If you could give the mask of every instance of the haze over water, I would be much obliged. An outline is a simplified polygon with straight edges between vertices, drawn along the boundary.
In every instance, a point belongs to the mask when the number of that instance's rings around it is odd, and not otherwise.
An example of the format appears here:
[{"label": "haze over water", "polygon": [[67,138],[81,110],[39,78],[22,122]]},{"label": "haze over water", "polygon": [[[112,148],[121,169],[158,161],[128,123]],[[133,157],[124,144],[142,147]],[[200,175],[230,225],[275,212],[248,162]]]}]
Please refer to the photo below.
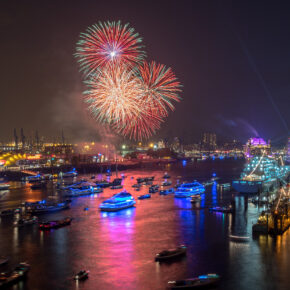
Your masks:
[{"label": "haze over water", "polygon": [[[234,216],[225,214],[209,212],[207,208],[202,210],[193,210],[189,199],[175,199],[173,195],[161,196],[156,192],[150,199],[137,201],[136,207],[113,213],[101,213],[98,208],[100,202],[121,190],[113,190],[106,188],[102,194],[73,198],[71,209],[43,216],[39,219],[56,219],[68,216],[75,218],[70,226],[51,231],[41,232],[36,225],[13,229],[11,218],[0,218],[0,255],[9,256],[11,265],[26,260],[32,265],[27,281],[11,289],[165,289],[169,280],[188,278],[207,273],[217,273],[222,277],[219,289],[288,289],[290,280],[289,270],[290,266],[290,238],[289,230],[281,237],[273,238],[269,236],[252,237],[251,231],[252,223],[256,221],[262,208],[258,209],[250,202],[246,213],[244,209],[244,199],[240,196],[235,197],[237,211]],[[195,179],[200,182],[210,179],[214,172],[221,178],[218,182],[228,182],[239,175],[243,167],[243,160],[216,160],[183,165],[181,163],[167,167],[142,168],[141,170],[122,172],[127,176],[124,181],[124,188],[136,197],[149,191],[146,185],[138,192],[131,187],[139,176],[155,176],[154,184],[160,184],[165,170],[170,174],[174,186],[177,179],[191,181]],[[0,199],[0,209],[13,207],[25,200],[39,200],[53,194],[50,187],[46,191],[36,190],[32,191],[28,185],[20,188],[20,183],[11,183],[12,190]],[[200,204],[201,207],[229,204],[233,193],[229,191],[218,191],[215,185],[207,187]],[[164,249],[175,247],[184,243],[188,248],[187,256],[173,263],[154,263],[154,255]],[[228,240],[229,233],[251,236],[250,243],[237,243]],[[90,271],[89,280],[77,283],[73,279],[74,274],[83,268]],[[89,211],[84,211],[84,207],[89,207]]]}]

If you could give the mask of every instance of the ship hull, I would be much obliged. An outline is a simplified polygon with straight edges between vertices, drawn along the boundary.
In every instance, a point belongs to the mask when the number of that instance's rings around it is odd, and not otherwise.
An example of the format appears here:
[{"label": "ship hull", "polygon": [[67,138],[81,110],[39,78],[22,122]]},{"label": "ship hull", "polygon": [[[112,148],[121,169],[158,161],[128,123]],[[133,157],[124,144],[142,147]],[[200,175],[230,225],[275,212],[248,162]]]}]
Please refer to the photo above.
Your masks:
[{"label": "ship hull", "polygon": [[241,193],[250,194],[254,194],[261,193],[265,191],[269,191],[276,188],[278,186],[278,182],[277,179],[273,179],[269,181],[252,181],[236,180],[232,182],[232,186],[237,192]]}]

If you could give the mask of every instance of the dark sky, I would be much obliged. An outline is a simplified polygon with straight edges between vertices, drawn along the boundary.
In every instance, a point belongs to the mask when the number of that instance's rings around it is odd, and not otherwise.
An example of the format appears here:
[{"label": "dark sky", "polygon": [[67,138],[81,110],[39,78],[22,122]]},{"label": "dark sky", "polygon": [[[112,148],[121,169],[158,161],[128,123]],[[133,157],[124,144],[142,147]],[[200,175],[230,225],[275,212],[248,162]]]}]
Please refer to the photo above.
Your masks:
[{"label": "dark sky", "polygon": [[1,1],[0,16],[0,81],[1,87],[0,96],[0,142],[13,138],[13,128],[24,128],[26,135],[34,135],[34,130],[38,130],[40,135],[48,137],[60,136],[62,128],[68,138],[76,140],[97,138],[107,133],[89,117],[82,102],[83,85],[76,61],[73,56],[79,33],[97,21],[120,20],[124,23],[129,22],[144,39],[148,59],[163,63],[172,68],[183,85],[182,102],[176,105],[176,111],[172,112],[154,139],[162,137],[179,136],[186,143],[198,140],[203,131],[216,132],[219,138],[237,138],[243,141],[252,136],[258,135],[267,139],[271,138],[274,142],[285,141],[289,133],[290,73],[290,1],[214,1],[198,0],[152,1],[112,1],[108,0],[96,1],[40,1]]}]

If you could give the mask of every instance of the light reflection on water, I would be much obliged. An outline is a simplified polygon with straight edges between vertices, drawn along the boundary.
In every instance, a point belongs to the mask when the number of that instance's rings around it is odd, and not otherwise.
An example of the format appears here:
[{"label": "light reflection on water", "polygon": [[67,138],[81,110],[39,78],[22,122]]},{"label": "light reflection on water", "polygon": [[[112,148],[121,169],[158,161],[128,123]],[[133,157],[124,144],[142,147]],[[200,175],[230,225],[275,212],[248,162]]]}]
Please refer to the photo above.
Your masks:
[{"label": "light reflection on water", "polygon": [[[98,210],[98,204],[120,190],[105,189],[104,193],[74,199],[70,210],[40,217],[54,219],[71,215],[74,219],[71,226],[49,232],[41,232],[34,226],[19,229],[11,228],[12,219],[1,219],[0,228],[0,255],[10,256],[12,264],[26,259],[33,266],[26,283],[29,289],[165,289],[168,280],[192,277],[203,273],[216,272],[222,275],[222,282],[219,289],[251,289],[248,285],[255,285],[255,289],[286,289],[289,278],[290,256],[289,252],[290,242],[289,231],[277,238],[265,237],[251,238],[249,243],[238,243],[229,241],[228,234],[233,233],[251,233],[251,227],[261,210],[250,204],[245,213],[243,197],[235,197],[237,212],[234,216],[228,214],[208,212],[208,207],[215,205],[226,205],[230,203],[232,196],[231,192],[217,190],[216,184],[206,188],[206,193],[201,195],[201,201],[193,206],[205,208],[193,210],[190,199],[174,198],[173,195],[161,196],[156,192],[150,199],[137,202],[136,207],[117,212],[106,213]],[[128,176],[124,181],[124,188],[136,196],[147,193],[148,185],[136,193],[131,187],[138,176],[156,176],[154,183],[161,183],[164,170],[169,172],[174,185],[181,174],[187,180],[209,179],[212,171],[219,173],[219,168],[209,168],[200,173],[199,166],[187,164],[184,168],[181,163],[180,168],[174,166],[158,171],[148,170],[125,172]],[[15,206],[19,200],[38,200],[48,195],[53,195],[52,192],[33,191],[27,186],[20,188],[17,186],[1,199],[0,208]],[[170,264],[155,263],[154,255],[162,250],[175,247],[184,243],[188,248],[187,257]],[[90,269],[90,278],[83,282],[74,282],[72,276],[82,269]],[[233,166],[225,167],[221,171],[228,177],[233,173]],[[84,207],[88,207],[89,211],[84,211]],[[135,178],[131,179],[132,174]]]}]

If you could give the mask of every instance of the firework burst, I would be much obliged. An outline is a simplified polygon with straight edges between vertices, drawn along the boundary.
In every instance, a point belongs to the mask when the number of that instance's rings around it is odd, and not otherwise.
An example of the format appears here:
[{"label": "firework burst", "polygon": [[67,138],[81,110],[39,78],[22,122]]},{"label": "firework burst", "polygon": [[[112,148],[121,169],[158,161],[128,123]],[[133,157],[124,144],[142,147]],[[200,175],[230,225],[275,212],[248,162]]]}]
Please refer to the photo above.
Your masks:
[{"label": "firework burst", "polygon": [[115,126],[119,128],[129,119],[135,120],[142,112],[142,108],[140,106],[140,100],[142,99],[144,91],[143,90],[141,81],[136,77],[132,70],[123,65],[110,64],[103,68],[98,74],[94,74],[90,79],[85,82],[89,88],[85,93],[85,101],[88,105],[91,112],[96,119],[101,122]]},{"label": "firework burst", "polygon": [[134,32],[134,29],[129,27],[129,24],[122,25],[120,21],[112,22],[99,23],[87,28],[86,32],[80,34],[80,40],[78,41],[75,55],[80,63],[81,70],[87,75],[97,70],[98,68],[103,67],[109,63],[114,63],[125,64],[128,66],[134,66],[142,61],[145,55],[141,43],[142,40],[139,36],[139,34]]}]

